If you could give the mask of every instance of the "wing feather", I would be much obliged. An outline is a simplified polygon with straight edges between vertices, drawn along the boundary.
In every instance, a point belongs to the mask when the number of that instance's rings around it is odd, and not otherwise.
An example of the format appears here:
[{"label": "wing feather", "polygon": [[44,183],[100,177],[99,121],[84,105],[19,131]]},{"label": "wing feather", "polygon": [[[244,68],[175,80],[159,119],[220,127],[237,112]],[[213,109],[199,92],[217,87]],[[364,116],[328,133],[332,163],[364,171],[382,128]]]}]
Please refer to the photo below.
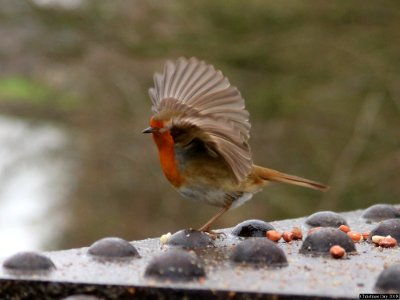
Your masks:
[{"label": "wing feather", "polygon": [[174,118],[172,126],[182,129],[189,128],[192,138],[198,138],[214,151],[220,154],[225,160],[232,170],[238,182],[243,181],[247,176],[249,172],[248,166],[252,164],[250,149],[248,143],[244,141],[239,130],[232,125],[234,124],[227,122],[221,122],[221,120],[213,118],[201,116],[193,116],[188,117],[181,116],[181,117]]},{"label": "wing feather", "polygon": [[174,63],[168,60],[162,74],[156,73],[154,77],[154,87],[149,89],[149,94],[152,101],[152,110],[156,113],[155,118],[163,119],[172,121],[172,126],[191,126],[196,129],[196,135],[223,157],[231,168],[238,182],[244,180],[250,171],[252,164],[250,149],[248,143],[250,127],[249,114],[245,108],[244,100],[236,87],[230,85],[229,81],[222,73],[211,65],[193,58],[180,58]]},{"label": "wing feather", "polygon": [[182,79],[180,83],[178,83],[178,87],[176,92],[171,94],[175,94],[177,99],[181,100],[182,102],[184,99],[184,92],[186,88],[190,82],[191,77],[192,77],[194,72],[195,72],[196,65],[192,63],[188,62],[186,62],[186,66],[183,70],[181,77]]},{"label": "wing feather", "polygon": [[184,73],[184,71],[187,66],[187,62],[183,58],[179,58],[181,59],[178,59],[175,65],[175,69],[173,81],[171,84],[170,96],[174,98],[178,99],[178,93],[177,95],[179,85],[182,81],[182,77]]},{"label": "wing feather", "polygon": [[165,65],[164,72],[163,90],[162,97],[164,98],[169,96],[170,90],[171,85],[174,79],[175,68],[173,63],[171,61],[167,61]]}]

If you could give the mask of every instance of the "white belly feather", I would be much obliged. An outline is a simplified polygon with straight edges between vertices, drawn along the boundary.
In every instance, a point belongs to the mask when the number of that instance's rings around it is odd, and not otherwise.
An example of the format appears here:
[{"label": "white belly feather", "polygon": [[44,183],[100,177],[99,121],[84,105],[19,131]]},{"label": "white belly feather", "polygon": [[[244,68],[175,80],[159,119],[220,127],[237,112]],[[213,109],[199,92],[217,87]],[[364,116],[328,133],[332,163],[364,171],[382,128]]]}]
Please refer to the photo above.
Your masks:
[{"label": "white belly feather", "polygon": [[[197,187],[193,187],[188,188],[186,187],[182,187],[178,190],[183,197],[190,200],[207,204],[215,206],[222,207],[227,204],[227,193],[225,190],[212,188]],[[246,192],[234,199],[231,208],[235,208],[243,204],[252,198],[253,194]]]}]

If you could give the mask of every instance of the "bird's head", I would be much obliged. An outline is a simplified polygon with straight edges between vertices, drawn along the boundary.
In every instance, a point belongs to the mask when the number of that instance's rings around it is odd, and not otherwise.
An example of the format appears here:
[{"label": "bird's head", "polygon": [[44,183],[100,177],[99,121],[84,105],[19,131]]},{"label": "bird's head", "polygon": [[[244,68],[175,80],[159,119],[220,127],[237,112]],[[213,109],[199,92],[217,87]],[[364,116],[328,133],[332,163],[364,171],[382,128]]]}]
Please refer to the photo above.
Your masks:
[{"label": "bird's head", "polygon": [[167,148],[171,148],[174,144],[174,140],[171,133],[172,122],[170,118],[160,118],[157,116],[153,116],[150,120],[150,126],[142,131],[142,133],[151,133],[154,141],[159,149],[160,150],[164,150]]},{"label": "bird's head", "polygon": [[169,131],[171,126],[170,127],[171,121],[169,120],[161,119],[153,117],[150,120],[150,126],[143,130],[142,133],[152,133],[154,137],[155,136],[161,135],[168,132]]}]

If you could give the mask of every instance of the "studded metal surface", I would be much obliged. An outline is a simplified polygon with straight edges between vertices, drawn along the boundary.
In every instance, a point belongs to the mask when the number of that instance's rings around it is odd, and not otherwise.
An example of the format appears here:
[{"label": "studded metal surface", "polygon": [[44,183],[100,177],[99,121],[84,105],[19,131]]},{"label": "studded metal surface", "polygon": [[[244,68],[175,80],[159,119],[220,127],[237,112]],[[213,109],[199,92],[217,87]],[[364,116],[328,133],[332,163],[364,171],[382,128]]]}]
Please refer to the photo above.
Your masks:
[{"label": "studded metal surface", "polygon": [[[282,268],[269,268],[265,266],[246,265],[233,263],[229,258],[235,246],[244,240],[230,234],[232,229],[221,230],[224,234],[213,242],[214,246],[196,250],[191,250],[193,254],[197,255],[204,267],[205,276],[188,281],[165,281],[145,276],[145,270],[151,261],[169,246],[160,244],[159,238],[132,242],[141,257],[98,260],[88,254],[88,248],[43,253],[55,264],[56,269],[49,273],[21,273],[16,275],[9,272],[4,267],[0,268],[0,299],[59,299],[74,295],[90,295],[105,299],[126,299],[138,297],[142,299],[173,299],[187,297],[194,299],[239,299],[262,298],[288,299],[295,297],[307,299],[318,298],[323,299],[358,298],[360,293],[375,293],[374,286],[379,275],[386,267],[400,263],[400,251],[399,247],[384,249],[367,242],[356,243],[356,253],[348,255],[343,259],[334,259],[328,256],[311,256],[298,254],[303,241],[294,241],[287,243],[282,240],[277,244],[286,254],[288,265]],[[354,231],[365,232],[374,228],[379,223],[368,223],[361,218],[362,210],[340,214]],[[300,226],[305,236],[309,228],[305,223],[305,218],[270,222],[279,231],[291,230],[295,226]],[[6,258],[2,258],[0,263],[2,266]],[[160,230],[160,235],[166,233]]]}]

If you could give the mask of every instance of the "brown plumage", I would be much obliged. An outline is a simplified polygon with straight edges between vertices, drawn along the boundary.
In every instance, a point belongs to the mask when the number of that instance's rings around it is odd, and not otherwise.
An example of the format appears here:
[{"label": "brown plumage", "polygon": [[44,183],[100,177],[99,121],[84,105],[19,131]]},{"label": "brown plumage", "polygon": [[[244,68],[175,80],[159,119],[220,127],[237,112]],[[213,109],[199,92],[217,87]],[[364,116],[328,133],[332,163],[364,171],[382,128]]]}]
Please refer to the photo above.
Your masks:
[{"label": "brown plumage", "polygon": [[270,181],[287,183],[325,191],[327,186],[310,180],[254,165],[252,161],[251,151],[248,143],[250,127],[249,114],[245,107],[244,100],[237,88],[231,85],[226,77],[212,66],[193,58],[189,59],[179,58],[176,63],[167,60],[163,74],[156,73],[154,77],[155,87],[148,91],[153,104],[152,109],[154,114],[150,121],[150,127],[142,132],[151,133],[158,148],[161,166],[166,177],[185,198],[221,207],[221,211],[203,226],[199,230],[209,231],[211,225],[216,219],[230,208],[238,206],[251,199],[252,195],[260,190]]}]

